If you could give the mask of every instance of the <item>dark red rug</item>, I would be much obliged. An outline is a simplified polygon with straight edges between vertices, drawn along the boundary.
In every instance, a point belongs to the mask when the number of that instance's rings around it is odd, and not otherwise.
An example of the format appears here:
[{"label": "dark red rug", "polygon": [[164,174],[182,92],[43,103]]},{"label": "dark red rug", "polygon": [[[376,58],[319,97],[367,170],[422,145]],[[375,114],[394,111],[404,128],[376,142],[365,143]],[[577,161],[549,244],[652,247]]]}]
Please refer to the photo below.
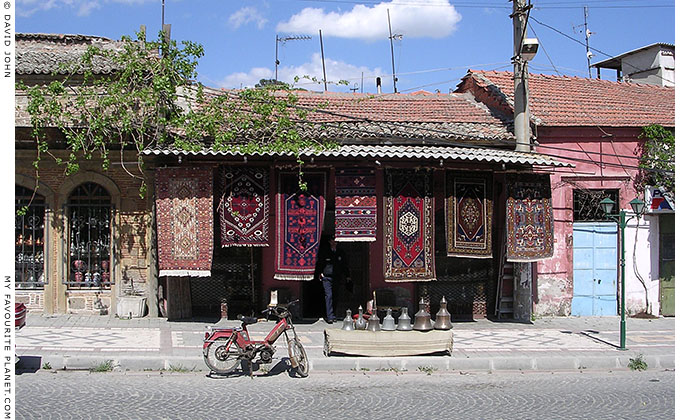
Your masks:
[{"label": "dark red rug", "polygon": [[384,281],[391,282],[424,281],[435,280],[433,200],[431,171],[423,171],[388,169],[385,175],[386,180],[384,202]]},{"label": "dark red rug", "polygon": [[298,188],[298,177],[296,173],[278,173],[278,188],[276,212],[276,257],[274,278],[280,280],[313,280],[325,213],[326,173],[304,173],[303,180],[307,183],[308,189],[305,193]]},{"label": "dark red rug", "polygon": [[447,255],[453,257],[492,258],[492,210],[493,205],[492,194],[492,175],[487,173],[447,171],[446,178],[446,227]]},{"label": "dark red rug", "polygon": [[507,186],[508,194],[506,207],[507,248],[506,261],[519,262],[531,262],[551,258],[553,254],[553,213],[551,195],[550,176],[546,174],[520,173],[507,176]]},{"label": "dark red rug", "polygon": [[161,168],[156,171],[156,210],[159,272],[159,276],[210,276],[213,248],[212,180],[213,180],[212,168]]},{"label": "dark red rug", "polygon": [[368,168],[337,168],[335,172],[335,241],[370,242],[376,240],[376,224],[377,220],[376,207],[376,187],[375,170]]},{"label": "dark red rug", "polygon": [[268,246],[269,198],[268,170],[262,168],[242,167],[220,167],[220,174],[223,185],[223,195],[218,209],[222,247],[233,246]]}]

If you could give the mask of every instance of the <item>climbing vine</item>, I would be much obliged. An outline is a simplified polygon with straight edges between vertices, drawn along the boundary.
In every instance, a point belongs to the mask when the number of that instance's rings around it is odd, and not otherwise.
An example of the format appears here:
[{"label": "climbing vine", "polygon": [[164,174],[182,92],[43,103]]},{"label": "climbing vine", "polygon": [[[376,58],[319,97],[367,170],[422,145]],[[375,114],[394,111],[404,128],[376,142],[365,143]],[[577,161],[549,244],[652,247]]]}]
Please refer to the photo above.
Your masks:
[{"label": "climbing vine", "polygon": [[643,128],[639,138],[644,141],[638,146],[636,151],[640,156],[639,162],[640,172],[638,176],[635,180],[635,187],[639,192],[643,192],[646,186],[654,186],[663,188],[672,198],[675,196],[675,136],[673,132],[659,125],[650,125]]},{"label": "climbing vine", "polygon": [[[47,156],[63,167],[66,176],[79,172],[81,160],[100,159],[104,171],[109,168],[114,154],[119,154],[122,167],[129,175],[140,180],[140,196],[144,198],[147,188],[144,175],[143,151],[154,147],[169,147],[189,151],[197,151],[209,146],[215,151],[236,151],[242,153],[265,152],[281,152],[293,155],[302,173],[303,162],[300,157],[306,150],[315,151],[336,147],[332,141],[311,138],[302,134],[299,128],[307,125],[308,110],[297,107],[297,95],[283,84],[267,84],[251,89],[236,91],[208,89],[196,80],[198,60],[204,55],[203,46],[192,42],[167,41],[161,32],[157,41],[147,42],[142,31],[135,39],[125,36],[115,46],[97,47],[91,45],[77,61],[62,63],[52,82],[48,85],[28,86],[18,82],[17,89],[25,92],[28,98],[27,111],[31,117],[32,135],[36,143],[36,157],[33,163],[38,181],[41,161]],[[66,157],[53,153],[47,134],[47,128],[56,128],[63,134]],[[138,156],[136,170],[125,168],[123,156],[126,150],[135,150]],[[109,74],[96,71],[104,62],[117,70]],[[300,175],[300,188],[306,188]]]}]

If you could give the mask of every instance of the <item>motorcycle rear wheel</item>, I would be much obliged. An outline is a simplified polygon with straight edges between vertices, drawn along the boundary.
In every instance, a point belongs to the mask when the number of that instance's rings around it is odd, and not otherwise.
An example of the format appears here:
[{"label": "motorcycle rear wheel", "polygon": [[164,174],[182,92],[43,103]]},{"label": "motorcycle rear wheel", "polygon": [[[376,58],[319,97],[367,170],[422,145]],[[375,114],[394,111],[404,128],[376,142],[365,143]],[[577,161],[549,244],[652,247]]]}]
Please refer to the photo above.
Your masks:
[{"label": "motorcycle rear wheel", "polygon": [[293,357],[296,362],[296,367],[295,369],[298,375],[302,377],[307,377],[309,373],[309,363],[306,352],[302,344],[296,339],[289,341],[291,357]]},{"label": "motorcycle rear wheel", "polygon": [[224,374],[230,373],[236,369],[240,362],[240,350],[234,339],[226,351],[226,348],[229,338],[217,338],[203,351],[204,360],[209,369],[215,373]]}]

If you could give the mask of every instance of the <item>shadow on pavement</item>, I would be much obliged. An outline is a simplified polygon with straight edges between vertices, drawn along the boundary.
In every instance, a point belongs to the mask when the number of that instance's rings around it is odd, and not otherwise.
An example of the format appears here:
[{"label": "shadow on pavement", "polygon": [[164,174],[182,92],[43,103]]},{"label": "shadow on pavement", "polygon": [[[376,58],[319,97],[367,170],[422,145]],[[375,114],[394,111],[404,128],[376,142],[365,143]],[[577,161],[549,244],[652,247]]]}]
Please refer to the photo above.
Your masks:
[{"label": "shadow on pavement", "polygon": [[41,367],[41,362],[42,358],[39,356],[19,356],[20,361],[16,363],[15,367],[15,371],[17,375],[21,375],[23,373],[36,373]]}]

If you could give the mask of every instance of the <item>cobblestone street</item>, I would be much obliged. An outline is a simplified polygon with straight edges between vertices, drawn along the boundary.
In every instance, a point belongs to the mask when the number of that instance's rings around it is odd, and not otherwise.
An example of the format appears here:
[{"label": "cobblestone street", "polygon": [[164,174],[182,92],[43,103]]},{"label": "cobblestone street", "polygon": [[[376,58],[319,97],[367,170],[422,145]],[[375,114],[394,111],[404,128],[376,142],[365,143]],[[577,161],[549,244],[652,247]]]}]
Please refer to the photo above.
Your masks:
[{"label": "cobblestone street", "polygon": [[371,371],[332,373],[315,373],[304,379],[293,378],[284,373],[234,377],[210,378],[199,372],[188,373],[132,372],[91,373],[80,371],[53,372],[41,370],[34,373],[26,372],[17,376],[17,419],[48,418],[71,419],[194,419],[249,418],[304,419],[318,418],[341,419],[347,418],[502,419],[674,419],[674,371],[498,374],[469,374],[430,371],[430,375],[420,372],[381,372]]}]

